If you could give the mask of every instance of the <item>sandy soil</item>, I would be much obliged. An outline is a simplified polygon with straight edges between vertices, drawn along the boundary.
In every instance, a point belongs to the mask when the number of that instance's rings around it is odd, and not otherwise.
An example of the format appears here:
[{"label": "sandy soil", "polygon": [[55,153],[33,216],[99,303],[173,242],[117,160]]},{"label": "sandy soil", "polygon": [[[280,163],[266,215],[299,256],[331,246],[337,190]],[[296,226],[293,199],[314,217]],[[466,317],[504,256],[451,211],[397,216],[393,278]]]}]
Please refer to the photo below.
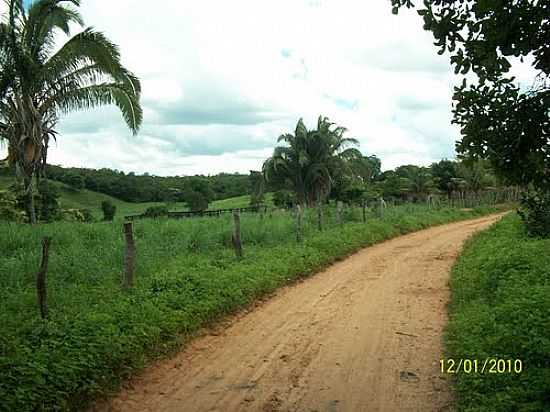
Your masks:
[{"label": "sandy soil", "polygon": [[248,312],[240,314],[190,343],[185,350],[172,359],[159,362],[132,380],[116,398],[94,406],[93,411],[225,411],[353,411],[448,411],[452,409],[452,399],[448,386],[448,377],[439,374],[439,360],[442,355],[442,331],[447,320],[446,307],[449,297],[448,283],[449,270],[466,239],[473,233],[494,223],[501,215],[445,225],[403,236],[365,249],[296,285],[281,289],[275,296]]}]

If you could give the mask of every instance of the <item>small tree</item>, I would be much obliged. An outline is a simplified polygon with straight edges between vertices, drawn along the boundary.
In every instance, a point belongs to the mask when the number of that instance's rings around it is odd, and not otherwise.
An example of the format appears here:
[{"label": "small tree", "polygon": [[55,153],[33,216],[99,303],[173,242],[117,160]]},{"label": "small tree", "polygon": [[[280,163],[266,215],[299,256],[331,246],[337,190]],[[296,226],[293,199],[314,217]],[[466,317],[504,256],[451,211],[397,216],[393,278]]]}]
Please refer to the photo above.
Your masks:
[{"label": "small tree", "polygon": [[116,213],[116,206],[111,202],[107,200],[103,201],[101,205],[104,217],[104,221],[113,221]]},{"label": "small tree", "polygon": [[186,195],[186,203],[190,210],[194,212],[206,210],[208,207],[208,201],[205,196],[201,193],[196,191],[189,191]]}]

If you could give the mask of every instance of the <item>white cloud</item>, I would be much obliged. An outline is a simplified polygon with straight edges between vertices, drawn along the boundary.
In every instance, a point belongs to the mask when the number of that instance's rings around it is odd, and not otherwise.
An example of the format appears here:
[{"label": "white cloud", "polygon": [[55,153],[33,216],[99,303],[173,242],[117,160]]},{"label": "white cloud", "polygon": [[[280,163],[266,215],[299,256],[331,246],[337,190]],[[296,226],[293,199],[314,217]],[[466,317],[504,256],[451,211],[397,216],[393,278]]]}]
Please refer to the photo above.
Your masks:
[{"label": "white cloud", "polygon": [[438,56],[430,34],[423,31],[421,19],[413,12],[392,16],[389,1],[343,0],[282,0],[275,2],[251,0],[218,1],[165,0],[155,3],[131,0],[86,0],[82,9],[86,23],[102,31],[121,48],[124,63],[142,79],[145,120],[140,136],[133,138],[115,109],[108,108],[70,115],[61,121],[58,145],[50,150],[50,162],[73,166],[104,167],[166,175],[246,171],[260,168],[280,134],[293,131],[300,116],[313,128],[319,113],[348,128],[349,135],[359,139],[363,153],[380,155],[385,169],[405,163],[427,164],[443,157],[452,157],[458,132],[450,123],[452,84],[456,80],[445,56]]}]

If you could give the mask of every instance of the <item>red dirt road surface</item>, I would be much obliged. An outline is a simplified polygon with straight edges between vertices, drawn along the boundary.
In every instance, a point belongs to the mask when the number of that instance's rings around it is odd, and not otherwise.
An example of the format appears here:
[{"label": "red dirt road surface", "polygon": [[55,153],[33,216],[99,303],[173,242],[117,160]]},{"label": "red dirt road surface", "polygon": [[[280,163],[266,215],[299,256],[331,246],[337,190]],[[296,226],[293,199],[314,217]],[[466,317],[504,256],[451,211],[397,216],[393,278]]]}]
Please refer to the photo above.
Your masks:
[{"label": "red dirt road surface", "polygon": [[193,412],[198,411],[302,411],[306,412],[447,411],[453,410],[447,377],[439,372],[439,361],[442,356],[442,332],[447,320],[446,305],[449,299],[449,271],[465,240],[475,232],[487,228],[503,215],[494,215],[473,220],[449,224],[406,235],[365,249],[296,285],[283,288],[273,297],[246,313],[242,313],[196,339],[174,358],[156,363],[134,379],[114,399],[94,405],[93,411]]}]

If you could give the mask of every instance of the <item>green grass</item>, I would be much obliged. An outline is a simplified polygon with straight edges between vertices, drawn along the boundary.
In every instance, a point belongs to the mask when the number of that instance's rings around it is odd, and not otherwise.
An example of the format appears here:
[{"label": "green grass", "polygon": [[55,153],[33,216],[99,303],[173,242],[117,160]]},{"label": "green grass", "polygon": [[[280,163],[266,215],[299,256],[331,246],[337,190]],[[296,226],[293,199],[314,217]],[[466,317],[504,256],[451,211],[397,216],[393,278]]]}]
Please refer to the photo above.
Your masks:
[{"label": "green grass", "polygon": [[[210,204],[209,209],[223,209],[240,208],[244,208],[250,206],[250,195],[244,195],[242,196],[236,197],[220,200],[215,201]],[[265,198],[265,204],[268,206],[273,206],[273,193],[266,193]]]},{"label": "green grass", "polygon": [[478,359],[495,358],[514,361],[518,358],[524,364],[522,373],[484,374],[472,374],[458,373],[456,382],[457,410],[466,412],[550,411],[550,240],[540,240],[528,238],[518,216],[514,214],[508,216],[489,230],[481,233],[470,240],[453,270],[451,283],[452,301],[450,308],[450,320],[446,333],[447,357],[457,359]]},{"label": "green grass", "polygon": [[[467,211],[444,209],[436,211],[417,206],[389,208],[381,220],[369,213],[367,224],[360,222],[361,210],[346,210],[344,227],[336,226],[333,208],[325,211],[327,224],[321,233],[315,229],[315,210],[306,212],[304,243],[297,245],[294,241],[294,221],[290,212],[272,212],[262,218],[254,214],[242,214],[244,260],[237,261],[230,247],[231,215],[207,219],[167,220],[143,220],[135,222],[137,253],[136,287],[130,291],[121,290],[123,247],[120,223],[79,224],[64,222],[35,226],[0,223],[0,300],[2,304],[0,315],[0,411],[83,410],[88,399],[114,389],[119,381],[144,365],[150,357],[173,349],[201,327],[302,276],[307,275],[360,248],[400,234],[451,221],[475,217],[495,210],[486,208]],[[48,278],[49,321],[43,322],[38,315],[34,278],[40,259],[40,240],[45,234],[53,237]]]}]

